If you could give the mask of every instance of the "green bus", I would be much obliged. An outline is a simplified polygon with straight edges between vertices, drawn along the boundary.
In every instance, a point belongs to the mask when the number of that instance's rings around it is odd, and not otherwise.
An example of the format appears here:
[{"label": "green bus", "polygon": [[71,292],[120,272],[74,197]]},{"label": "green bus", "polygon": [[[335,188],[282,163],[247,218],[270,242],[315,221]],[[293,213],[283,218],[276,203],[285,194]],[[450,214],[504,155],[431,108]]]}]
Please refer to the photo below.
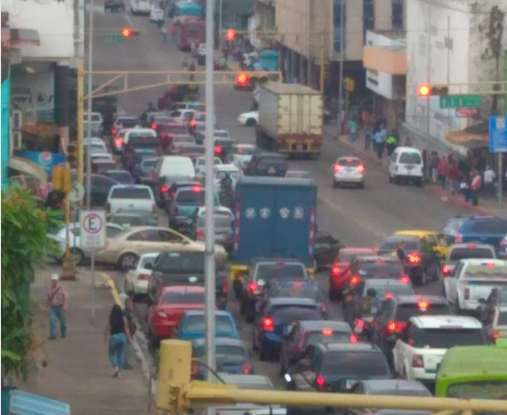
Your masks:
[{"label": "green bus", "polygon": [[507,399],[507,342],[497,341],[497,345],[485,346],[459,346],[448,349],[439,367],[436,379],[435,393],[437,397],[444,397],[478,399],[494,399],[503,400]]}]

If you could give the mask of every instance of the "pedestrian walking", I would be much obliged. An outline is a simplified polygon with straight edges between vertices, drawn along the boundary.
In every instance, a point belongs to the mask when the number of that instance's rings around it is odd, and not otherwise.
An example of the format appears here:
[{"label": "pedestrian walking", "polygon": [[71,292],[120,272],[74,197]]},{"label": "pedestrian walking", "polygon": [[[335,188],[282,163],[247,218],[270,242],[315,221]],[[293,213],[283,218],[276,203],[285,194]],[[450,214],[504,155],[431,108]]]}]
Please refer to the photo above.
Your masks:
[{"label": "pedestrian walking", "polygon": [[171,25],[170,30],[171,38],[174,43],[176,40],[176,27],[173,23],[173,25]]},{"label": "pedestrian walking", "polygon": [[191,72],[189,79],[191,82],[194,81],[194,73],[196,69],[196,67],[193,61],[192,61],[189,66],[188,69],[189,72]]},{"label": "pedestrian walking", "polygon": [[390,157],[393,153],[397,146],[397,142],[394,130],[387,138],[386,141],[386,148],[388,157]]},{"label": "pedestrian walking", "polygon": [[489,165],[485,167],[487,168],[484,172],[484,178],[485,194],[489,197],[494,198],[495,196],[496,191],[495,186],[496,175]]},{"label": "pedestrian walking", "polygon": [[121,376],[121,370],[123,369],[125,356],[125,348],[127,340],[132,341],[128,325],[120,306],[115,303],[111,310],[105,332],[105,343],[108,344],[108,356],[112,366],[113,366],[113,377],[118,378]]},{"label": "pedestrian walking", "polygon": [[458,165],[458,161],[454,159],[453,159],[451,164],[449,165],[448,172],[448,176],[450,183],[451,191],[452,195],[459,193],[460,187],[460,179],[461,174]]},{"label": "pedestrian walking", "polygon": [[438,179],[438,165],[440,161],[440,159],[437,152],[434,151],[431,153],[430,164],[431,179],[433,183],[437,183]]},{"label": "pedestrian walking", "polygon": [[167,29],[166,25],[163,25],[160,30],[161,30],[162,38],[164,42],[167,41],[168,30]]},{"label": "pedestrian walking", "polygon": [[440,159],[437,170],[438,170],[438,180],[441,186],[441,188],[445,190],[446,186],[446,181],[448,165],[448,160],[445,156]]},{"label": "pedestrian walking", "polygon": [[50,330],[49,340],[56,340],[56,327],[58,321],[60,324],[60,333],[62,338],[66,337],[66,313],[68,302],[68,295],[65,289],[58,279],[60,279],[58,274],[52,274],[51,279],[51,284],[47,292],[47,301],[49,308]]},{"label": "pedestrian walking", "polygon": [[383,155],[385,143],[387,132],[385,128],[378,131],[375,138],[376,144],[376,148],[378,159],[381,160]]},{"label": "pedestrian walking", "polygon": [[[133,302],[131,298],[127,298],[125,301],[125,306],[123,312],[130,334],[131,338],[133,338],[137,329],[134,317]],[[130,359],[131,355],[132,345],[131,341],[127,341],[125,346],[125,350],[124,369],[129,370],[133,369],[130,363]]]},{"label": "pedestrian walking", "polygon": [[351,118],[349,121],[349,139],[351,143],[356,141],[357,137],[357,122],[354,120],[356,119]]},{"label": "pedestrian walking", "polygon": [[482,185],[482,178],[478,170],[474,170],[472,174],[472,180],[470,186],[470,200],[473,206],[477,206],[478,204],[478,196],[480,189]]},{"label": "pedestrian walking", "polygon": [[371,139],[372,134],[372,130],[370,125],[369,127],[368,123],[365,127],[364,132],[364,148],[367,150],[369,150],[371,146],[372,138]]}]

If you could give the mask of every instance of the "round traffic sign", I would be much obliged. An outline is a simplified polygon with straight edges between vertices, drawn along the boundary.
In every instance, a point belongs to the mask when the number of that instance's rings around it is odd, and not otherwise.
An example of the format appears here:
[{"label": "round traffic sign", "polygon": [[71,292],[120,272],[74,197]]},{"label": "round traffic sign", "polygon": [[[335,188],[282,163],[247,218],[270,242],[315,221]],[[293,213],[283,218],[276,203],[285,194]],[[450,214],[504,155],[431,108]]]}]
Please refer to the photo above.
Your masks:
[{"label": "round traffic sign", "polygon": [[87,234],[96,234],[102,231],[104,225],[103,220],[101,216],[95,213],[90,213],[85,216],[84,216],[82,225],[84,229]]}]

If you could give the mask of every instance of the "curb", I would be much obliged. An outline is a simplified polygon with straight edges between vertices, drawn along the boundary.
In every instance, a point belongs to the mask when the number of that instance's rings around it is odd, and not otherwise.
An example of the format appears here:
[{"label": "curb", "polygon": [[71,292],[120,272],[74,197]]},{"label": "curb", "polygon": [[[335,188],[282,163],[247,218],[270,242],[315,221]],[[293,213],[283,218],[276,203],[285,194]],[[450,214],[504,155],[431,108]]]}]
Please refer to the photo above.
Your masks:
[{"label": "curb", "polygon": [[104,278],[111,289],[111,292],[114,300],[116,304],[120,306],[123,310],[123,303],[117,290],[115,284],[113,280],[108,274],[104,273],[100,273],[100,275]]}]

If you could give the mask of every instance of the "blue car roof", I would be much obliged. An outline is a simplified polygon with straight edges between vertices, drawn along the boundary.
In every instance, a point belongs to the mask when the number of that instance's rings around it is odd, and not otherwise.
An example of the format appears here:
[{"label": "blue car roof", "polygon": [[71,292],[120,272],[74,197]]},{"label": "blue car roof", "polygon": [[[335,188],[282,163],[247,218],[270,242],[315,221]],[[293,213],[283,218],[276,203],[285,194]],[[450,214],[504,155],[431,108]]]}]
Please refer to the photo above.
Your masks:
[{"label": "blue car roof", "polygon": [[[201,310],[189,310],[184,313],[184,316],[196,316],[204,315],[205,313],[205,311]],[[231,318],[232,320],[233,318],[232,316],[229,312],[221,310],[216,310],[215,312],[215,316],[226,316]]]},{"label": "blue car roof", "polygon": [[[230,346],[239,346],[245,348],[243,342],[239,339],[228,338],[222,337],[216,337],[215,340],[215,346],[219,346],[223,345]],[[196,339],[193,343],[193,347],[204,347],[205,345],[206,340],[204,339]]]}]

